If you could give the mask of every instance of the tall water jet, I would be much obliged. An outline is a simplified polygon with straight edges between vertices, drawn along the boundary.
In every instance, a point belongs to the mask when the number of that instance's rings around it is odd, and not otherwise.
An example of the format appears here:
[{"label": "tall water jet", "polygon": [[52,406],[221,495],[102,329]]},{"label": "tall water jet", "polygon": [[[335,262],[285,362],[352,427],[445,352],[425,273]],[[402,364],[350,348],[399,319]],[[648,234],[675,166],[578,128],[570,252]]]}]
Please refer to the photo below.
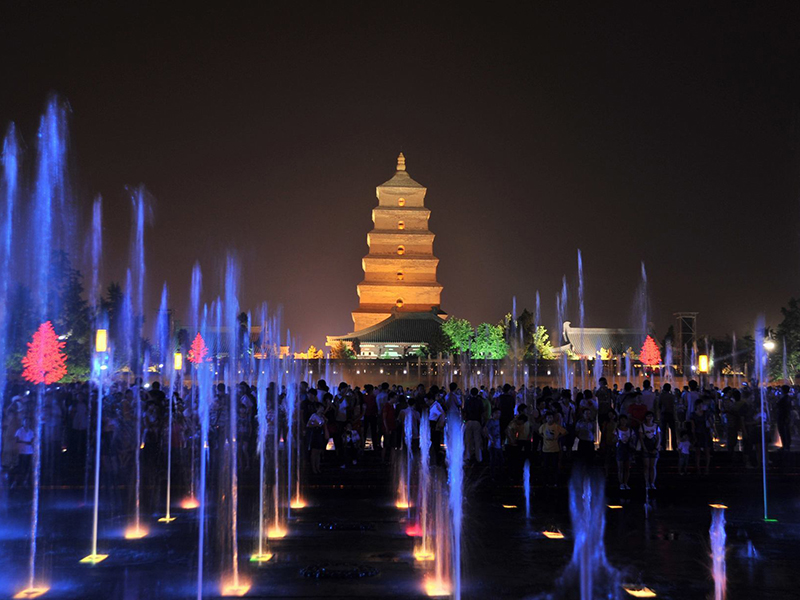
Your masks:
[{"label": "tall water jet", "polygon": [[[48,103],[46,111],[40,122],[38,137],[38,158],[31,219],[31,235],[34,240],[31,279],[35,313],[41,323],[45,322],[50,311],[57,313],[56,298],[50,287],[50,257],[53,250],[59,247],[59,235],[67,236],[72,233],[68,205],[66,175],[66,109],[53,97]],[[33,453],[31,462],[32,482],[32,495],[28,590],[46,590],[45,586],[37,585],[35,579],[39,513],[41,466],[42,409],[45,384],[39,383],[35,397]],[[55,215],[59,216],[61,222],[55,227]]]},{"label": "tall water jet", "polygon": [[449,488],[449,497],[451,532],[452,574],[453,600],[461,600],[461,542],[463,507],[463,478],[464,438],[463,425],[460,415],[454,411],[447,415],[447,422],[445,428],[445,437],[447,448]]},{"label": "tall water jet", "polygon": [[[12,122],[4,139],[2,153],[3,177],[0,181],[2,194],[3,204],[0,208],[0,261],[0,271],[3,275],[0,279],[0,329],[3,333],[0,337],[0,394],[5,394],[7,375],[7,367],[6,363],[8,319],[9,283],[11,274],[14,222],[18,182],[18,143],[14,124]],[[0,431],[4,431],[4,410],[0,409]]]},{"label": "tall water jet", "polygon": [[[144,317],[144,298],[145,264],[144,230],[146,213],[146,192],[142,185],[132,192],[133,226],[133,237],[131,247],[131,266],[128,272],[128,288],[131,299],[128,332],[130,345],[129,356],[131,373],[140,374],[142,384],[147,372],[147,364],[150,360],[143,360],[142,351],[142,338],[141,329]],[[142,418],[141,395],[141,385],[136,385],[134,389],[134,401],[136,405],[136,416],[135,487],[134,522],[125,532],[125,538],[136,539],[147,535],[147,530],[141,525],[141,422]]]},{"label": "tall water jet", "polygon": [[523,486],[525,502],[525,507],[526,519],[529,520],[531,515],[531,493],[530,470],[530,461],[526,459],[523,468]]},{"label": "tall water jet", "polygon": [[[537,289],[535,296],[534,328],[535,335],[538,335],[538,330],[541,320],[541,307],[539,291]],[[534,355],[534,389],[538,388],[538,374],[539,350],[535,343],[533,349]]]},{"label": "tall water jet", "polygon": [[641,332],[641,338],[640,343],[643,344],[648,334],[649,300],[648,297],[648,280],[644,261],[641,261],[641,277],[637,292],[635,304],[636,314],[639,318],[638,326]]},{"label": "tall water jet", "polygon": [[[578,275],[578,293],[579,315],[579,322],[581,330],[580,341],[581,348],[583,348],[583,335],[585,324],[584,290],[584,283],[582,257],[581,251],[579,248],[577,251]],[[584,367],[581,373],[582,390],[586,388],[585,376],[586,370]]]},{"label": "tall water jet", "polygon": [[168,405],[167,452],[167,462],[165,510],[165,516],[158,519],[159,522],[169,523],[175,520],[171,515],[171,487],[172,453],[173,407],[173,399],[172,395],[173,385],[173,372],[177,366],[171,351],[168,299],[168,289],[165,282],[162,288],[161,299],[156,324],[156,335],[160,356],[161,373],[166,373],[167,388],[166,393]]},{"label": "tall water jet", "polygon": [[[556,296],[557,318],[557,324],[558,346],[561,346],[561,342],[563,337],[563,328],[567,313],[568,289],[565,275],[562,279],[562,285],[560,293]],[[572,391],[572,384],[571,373],[569,367],[569,358],[567,352],[561,352],[562,388]]]},{"label": "tall water jet", "polygon": [[769,520],[768,511],[767,472],[767,459],[766,428],[769,417],[767,398],[767,366],[768,356],[765,348],[766,332],[764,316],[760,315],[757,320],[754,334],[755,348],[755,367],[757,383],[760,400],[759,416],[761,433],[763,505],[764,521]]},{"label": "tall water jet", "polygon": [[727,579],[726,574],[726,561],[725,557],[726,551],[725,508],[720,506],[712,508],[712,520],[709,535],[711,544],[712,558],[712,574],[714,582],[715,592],[714,596],[715,600],[725,600],[726,596]]},{"label": "tall water jet", "polygon": [[[267,415],[268,408],[267,403],[267,389],[270,381],[269,358],[262,358],[261,366],[258,371],[256,403],[257,407],[257,451],[259,459],[259,502],[258,525],[258,545],[257,552],[250,557],[252,562],[265,562],[271,559],[272,555],[268,547],[268,537],[266,531],[266,463],[268,426]],[[266,338],[268,329],[267,312],[267,305],[263,304],[261,310],[261,338],[262,348],[266,348]]]},{"label": "tall water jet", "polygon": [[404,442],[406,457],[404,476],[404,485],[407,502],[406,507],[409,517],[411,513],[411,483],[413,464],[413,420],[410,415],[407,415],[403,422],[404,430]]},{"label": "tall water jet", "polygon": [[420,422],[420,459],[418,489],[418,505],[417,516],[419,528],[419,541],[414,551],[415,559],[419,561],[426,561],[434,558],[429,510],[430,496],[430,460],[431,440],[430,423],[428,417],[428,411],[423,411]]},{"label": "tall water jet", "polygon": [[[202,357],[198,357],[198,362],[193,361],[198,387],[198,409],[200,429],[200,454],[199,487],[198,560],[197,583],[197,599],[201,600],[203,595],[203,581],[206,514],[206,485],[209,444],[210,407],[213,395],[212,386],[212,373],[211,366],[202,361]],[[202,322],[200,329],[200,335],[207,340],[207,332],[208,310],[204,307]]]},{"label": "tall water jet", "polygon": [[[202,273],[199,263],[195,262],[192,269],[190,299],[191,305],[190,309],[191,331],[193,336],[200,333],[200,298],[202,287]],[[197,435],[193,435],[190,441],[190,458],[191,466],[190,470],[189,495],[183,502],[181,507],[190,509],[198,507],[199,503],[196,498],[196,480],[198,479],[196,454],[198,443]],[[197,417],[199,409],[199,398],[196,392],[198,389],[197,370],[190,367],[191,393],[189,400],[189,406],[192,419],[199,423]],[[194,364],[194,358],[187,355],[188,362]]]}]

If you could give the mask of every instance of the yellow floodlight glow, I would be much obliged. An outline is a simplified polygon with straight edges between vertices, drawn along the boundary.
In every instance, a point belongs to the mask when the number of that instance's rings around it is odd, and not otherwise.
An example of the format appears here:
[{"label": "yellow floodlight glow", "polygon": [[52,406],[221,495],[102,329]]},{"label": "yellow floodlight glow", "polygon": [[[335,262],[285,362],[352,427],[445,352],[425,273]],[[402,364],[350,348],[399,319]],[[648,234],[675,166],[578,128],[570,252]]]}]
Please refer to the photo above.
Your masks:
[{"label": "yellow floodlight glow", "polygon": [[91,554],[79,560],[80,563],[87,564],[97,564],[108,558],[108,554]]},{"label": "yellow floodlight glow", "polygon": [[296,510],[304,508],[308,505],[306,503],[302,498],[296,497],[291,501],[290,505],[290,509]]},{"label": "yellow floodlight glow", "polygon": [[263,553],[259,554],[254,554],[249,558],[250,562],[262,563],[270,561],[274,555],[271,553]]},{"label": "yellow floodlight glow", "polygon": [[183,356],[181,352],[175,352],[174,355],[174,370],[177,371],[182,371],[183,367]]},{"label": "yellow floodlight glow", "polygon": [[451,593],[451,589],[448,583],[442,579],[430,577],[424,580],[424,584],[425,593],[430,597],[449,597]]},{"label": "yellow floodlight glow", "polygon": [[199,507],[199,502],[196,498],[192,497],[188,497],[182,501],[180,505],[182,509],[188,510],[195,509]]},{"label": "yellow floodlight glow", "polygon": [[433,561],[435,557],[434,551],[428,551],[421,549],[414,552],[414,556],[415,560],[420,562]]},{"label": "yellow floodlight glow", "polygon": [[558,531],[542,531],[543,535],[549,539],[564,539],[564,536],[562,532]]},{"label": "yellow floodlight glow", "polygon": [[148,530],[140,526],[134,526],[136,525],[130,527],[125,530],[124,535],[125,539],[140,539],[148,535]]},{"label": "yellow floodlight glow", "polygon": [[284,528],[276,525],[277,526],[272,526],[268,528],[267,533],[267,537],[270,539],[280,539],[286,537],[288,531]]},{"label": "yellow floodlight glow", "polygon": [[640,587],[632,585],[623,585],[623,589],[631,596],[639,598],[654,598],[658,595],[651,589],[644,586]]},{"label": "yellow floodlight glow", "polygon": [[235,583],[232,581],[224,581],[221,586],[221,595],[224,597],[243,597],[249,590],[251,585],[247,582],[241,581]]},{"label": "yellow floodlight glow", "polygon": [[398,500],[396,503],[396,508],[403,510],[407,510],[410,506],[409,502],[406,500]]},{"label": "yellow floodlight glow", "polygon": [[107,352],[108,348],[108,333],[106,329],[98,329],[96,332],[95,349],[97,353],[103,353]]},{"label": "yellow floodlight glow", "polygon": [[510,505],[504,504],[501,506],[505,509],[516,509],[517,507],[517,505]]},{"label": "yellow floodlight glow", "polygon": [[709,357],[706,355],[698,355],[698,371],[701,373],[708,373],[709,367]]},{"label": "yellow floodlight glow", "polygon": [[709,504],[710,507],[716,509],[721,509],[723,510],[728,508],[728,506],[723,504],[717,503],[713,503]]},{"label": "yellow floodlight glow", "polygon": [[169,517],[165,516],[158,519],[159,522],[166,523],[170,523],[176,519],[176,517]]},{"label": "yellow floodlight glow", "polygon": [[619,505],[607,505],[608,508],[614,510],[618,510],[623,508],[623,506]]},{"label": "yellow floodlight glow", "polygon": [[30,599],[37,598],[45,594],[50,588],[42,585],[33,586],[23,589],[13,596],[14,599]]}]

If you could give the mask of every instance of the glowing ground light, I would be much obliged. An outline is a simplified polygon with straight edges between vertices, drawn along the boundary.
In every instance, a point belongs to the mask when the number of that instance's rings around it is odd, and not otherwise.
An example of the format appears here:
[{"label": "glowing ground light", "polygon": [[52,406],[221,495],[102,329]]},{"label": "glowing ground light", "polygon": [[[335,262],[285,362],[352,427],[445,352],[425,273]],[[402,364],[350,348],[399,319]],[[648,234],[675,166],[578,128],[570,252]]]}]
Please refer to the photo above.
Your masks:
[{"label": "glowing ground light", "polygon": [[125,539],[140,539],[148,535],[148,530],[141,527],[131,526],[125,530],[124,535]]},{"label": "glowing ground light", "polygon": [[728,508],[726,505],[717,503],[713,503],[709,504],[710,507],[716,509],[726,509]]},{"label": "glowing ground light", "polygon": [[296,498],[291,501],[290,506],[291,509],[296,510],[304,508],[307,506],[305,501],[301,498]]},{"label": "glowing ground light", "polygon": [[564,536],[562,532],[558,531],[542,531],[543,535],[549,539],[564,539]]},{"label": "glowing ground light", "polygon": [[623,589],[631,596],[639,598],[654,598],[658,595],[651,589],[643,586],[627,585],[623,585]]},{"label": "glowing ground light", "polygon": [[270,561],[274,555],[271,553],[264,553],[260,554],[254,554],[250,556],[250,562],[262,563]]},{"label": "glowing ground light", "polygon": [[190,510],[191,509],[195,509],[199,507],[199,501],[192,497],[190,497],[183,500],[180,505],[182,509]]},{"label": "glowing ground light", "polygon": [[777,519],[771,518],[766,518],[765,517],[764,522],[775,523],[779,522],[778,521]]},{"label": "glowing ground light", "polygon": [[517,507],[517,505],[508,505],[504,504],[501,506],[505,509],[516,509]]},{"label": "glowing ground light", "polygon": [[424,584],[425,593],[430,597],[449,597],[451,593],[451,589],[447,582],[433,578],[425,578],[423,586]]},{"label": "glowing ground light", "polygon": [[403,510],[407,510],[410,506],[409,501],[399,500],[396,503],[396,507],[399,509]]},{"label": "glowing ground light", "polygon": [[232,582],[223,582],[221,589],[221,595],[224,597],[242,597],[250,590],[250,583],[240,581],[237,585]]},{"label": "glowing ground light", "polygon": [[286,537],[287,533],[286,529],[279,526],[273,526],[267,529],[267,537],[270,539],[280,539]]},{"label": "glowing ground light", "polygon": [[406,528],[405,532],[407,536],[412,537],[420,537],[422,534],[421,528],[417,523]]},{"label": "glowing ground light", "polygon": [[166,517],[166,516],[158,519],[159,522],[168,523],[169,523],[175,520],[177,518],[175,517]]},{"label": "glowing ground light", "polygon": [[434,560],[435,556],[434,552],[422,550],[414,551],[414,556],[415,560],[421,562],[430,561]]},{"label": "glowing ground light", "polygon": [[607,505],[607,508],[610,509],[614,510],[618,510],[623,508],[623,506],[619,505]]},{"label": "glowing ground light", "polygon": [[30,599],[37,598],[45,594],[49,589],[49,587],[43,586],[34,586],[22,590],[12,597],[15,599]]},{"label": "glowing ground light", "polygon": [[108,554],[91,554],[79,560],[80,563],[87,564],[96,564],[108,558]]}]

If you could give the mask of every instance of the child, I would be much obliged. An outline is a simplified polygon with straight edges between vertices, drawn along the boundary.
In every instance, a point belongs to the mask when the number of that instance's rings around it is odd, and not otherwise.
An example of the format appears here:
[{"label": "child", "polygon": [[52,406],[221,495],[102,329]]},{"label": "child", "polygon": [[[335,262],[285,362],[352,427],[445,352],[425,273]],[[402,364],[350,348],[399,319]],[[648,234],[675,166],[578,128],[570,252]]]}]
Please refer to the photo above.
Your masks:
[{"label": "child", "polygon": [[679,465],[678,469],[680,475],[686,475],[690,453],[691,445],[689,441],[688,431],[682,430],[680,434],[680,442],[678,443],[679,459]]},{"label": "child", "polygon": [[352,425],[349,421],[345,427],[345,441],[347,454],[353,465],[356,465],[359,451],[361,446],[361,439],[360,435],[356,429],[353,429]]},{"label": "child", "polygon": [[546,422],[540,427],[539,432],[542,439],[542,448],[543,464],[545,475],[545,479],[548,487],[556,487],[557,483],[559,461],[561,449],[560,444],[560,438],[567,434],[567,430],[557,423],[556,423],[552,411],[546,414]]},{"label": "child", "polygon": [[490,461],[491,476],[494,481],[497,477],[497,473],[501,472],[503,463],[502,442],[502,436],[500,426],[500,416],[501,412],[499,408],[492,408],[491,417],[485,427],[485,432],[488,439],[488,446]]}]

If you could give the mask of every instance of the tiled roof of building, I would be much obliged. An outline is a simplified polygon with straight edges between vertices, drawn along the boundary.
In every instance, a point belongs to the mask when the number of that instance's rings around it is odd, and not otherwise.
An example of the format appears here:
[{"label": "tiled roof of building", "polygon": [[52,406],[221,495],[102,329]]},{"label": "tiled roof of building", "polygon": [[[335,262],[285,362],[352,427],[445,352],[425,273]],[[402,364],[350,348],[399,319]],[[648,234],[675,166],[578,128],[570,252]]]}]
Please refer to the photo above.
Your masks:
[{"label": "tiled roof of building", "polygon": [[630,347],[636,355],[640,351],[646,335],[645,331],[634,329],[610,328],[586,328],[572,327],[568,320],[563,327],[563,335],[566,342],[576,355],[593,357],[602,349],[616,355],[625,353]]},{"label": "tiled roof of building", "polygon": [[341,336],[331,336],[329,341],[341,341],[346,342],[358,339],[360,343],[396,343],[401,344],[422,343],[430,343],[438,333],[444,320],[432,311],[427,312],[396,312],[386,319],[377,324],[367,328]]}]

